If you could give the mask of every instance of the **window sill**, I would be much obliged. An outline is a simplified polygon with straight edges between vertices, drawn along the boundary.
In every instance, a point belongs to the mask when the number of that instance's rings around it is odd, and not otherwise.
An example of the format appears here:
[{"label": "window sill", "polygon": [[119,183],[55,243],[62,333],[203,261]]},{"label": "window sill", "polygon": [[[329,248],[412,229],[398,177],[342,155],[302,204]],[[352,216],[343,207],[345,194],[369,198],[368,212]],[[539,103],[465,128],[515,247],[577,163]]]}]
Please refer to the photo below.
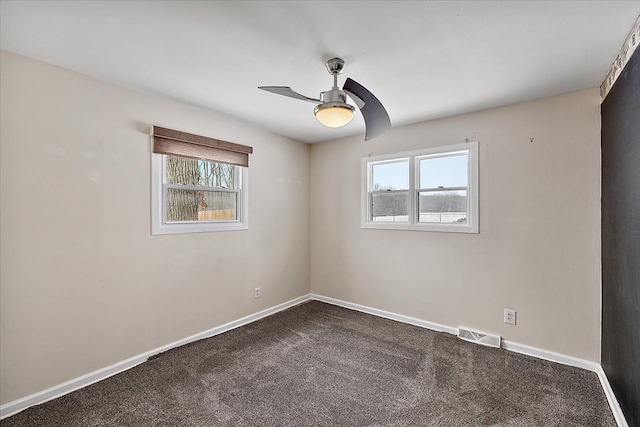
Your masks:
[{"label": "window sill", "polygon": [[204,232],[236,231],[248,229],[248,224],[240,222],[231,222],[227,223],[191,223],[152,225],[152,235],[177,234],[199,233]]},{"label": "window sill", "polygon": [[473,225],[465,224],[418,224],[382,222],[372,223],[366,223],[360,225],[362,229],[396,230],[413,231],[440,232],[478,234],[479,232],[478,227]]}]

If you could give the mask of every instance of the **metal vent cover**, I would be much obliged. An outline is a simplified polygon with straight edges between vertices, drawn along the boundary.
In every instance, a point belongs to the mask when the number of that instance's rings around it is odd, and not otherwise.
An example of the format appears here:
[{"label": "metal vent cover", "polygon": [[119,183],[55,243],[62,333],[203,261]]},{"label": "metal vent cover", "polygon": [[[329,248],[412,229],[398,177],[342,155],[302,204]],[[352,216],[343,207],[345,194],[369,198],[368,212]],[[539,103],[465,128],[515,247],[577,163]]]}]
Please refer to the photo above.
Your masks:
[{"label": "metal vent cover", "polygon": [[501,347],[501,337],[498,335],[492,335],[462,327],[458,327],[458,337],[464,340],[475,343],[487,346],[499,348]]}]

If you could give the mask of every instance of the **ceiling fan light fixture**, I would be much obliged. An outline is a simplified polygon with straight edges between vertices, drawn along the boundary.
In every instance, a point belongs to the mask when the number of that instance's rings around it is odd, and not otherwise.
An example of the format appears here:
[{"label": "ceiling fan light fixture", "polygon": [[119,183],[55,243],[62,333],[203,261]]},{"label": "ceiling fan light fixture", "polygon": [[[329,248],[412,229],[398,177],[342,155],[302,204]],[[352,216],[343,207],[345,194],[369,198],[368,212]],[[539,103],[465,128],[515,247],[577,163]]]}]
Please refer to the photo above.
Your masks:
[{"label": "ceiling fan light fixture", "polygon": [[355,114],[355,107],[346,102],[348,96],[355,104],[362,114],[365,124],[365,141],[374,138],[391,129],[391,123],[385,108],[373,94],[354,80],[347,78],[342,89],[338,88],[338,76],[344,68],[344,61],[338,57],[326,61],[327,71],[333,76],[333,86],[329,90],[321,92],[319,98],[311,98],[297,92],[286,86],[259,86],[258,89],[284,96],[316,104],[314,115],[321,124],[331,128],[340,128],[351,122]]},{"label": "ceiling fan light fixture", "polygon": [[350,105],[345,103],[330,102],[315,106],[314,112],[316,119],[322,124],[328,127],[337,128],[345,126],[353,119],[355,108]]}]

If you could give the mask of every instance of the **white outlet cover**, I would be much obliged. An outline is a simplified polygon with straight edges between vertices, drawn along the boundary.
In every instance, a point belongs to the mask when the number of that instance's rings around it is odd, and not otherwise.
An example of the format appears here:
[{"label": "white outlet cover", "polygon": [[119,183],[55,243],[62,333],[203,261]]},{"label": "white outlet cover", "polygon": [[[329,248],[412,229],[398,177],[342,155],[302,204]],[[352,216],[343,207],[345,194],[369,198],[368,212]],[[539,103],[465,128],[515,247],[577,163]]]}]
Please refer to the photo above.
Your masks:
[{"label": "white outlet cover", "polygon": [[509,309],[505,309],[504,312],[504,323],[515,325],[516,325],[517,317],[517,311],[515,310]]}]

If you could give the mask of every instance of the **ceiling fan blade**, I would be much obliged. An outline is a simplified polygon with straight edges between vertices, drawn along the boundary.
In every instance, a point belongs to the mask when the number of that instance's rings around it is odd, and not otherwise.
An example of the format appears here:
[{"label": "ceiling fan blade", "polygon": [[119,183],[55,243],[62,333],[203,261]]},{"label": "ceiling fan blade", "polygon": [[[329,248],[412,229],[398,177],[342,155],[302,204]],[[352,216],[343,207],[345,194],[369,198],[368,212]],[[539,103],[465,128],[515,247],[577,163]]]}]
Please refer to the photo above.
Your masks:
[{"label": "ceiling fan blade", "polygon": [[353,93],[345,90],[344,92],[348,94],[349,96],[354,102],[359,109],[361,109],[363,108],[365,104],[364,100],[363,100],[357,96]]},{"label": "ceiling fan blade", "polygon": [[360,103],[357,103],[362,113],[366,127],[366,132],[365,141],[374,138],[388,131],[391,127],[390,119],[386,110],[377,98],[368,90],[354,80],[347,78],[343,87],[344,91],[355,100],[352,94],[364,102],[364,106],[360,107]]},{"label": "ceiling fan blade", "polygon": [[259,89],[285,96],[310,102],[319,104],[322,102],[318,99],[310,98],[303,95],[294,91],[290,87],[282,86],[260,86]]}]

